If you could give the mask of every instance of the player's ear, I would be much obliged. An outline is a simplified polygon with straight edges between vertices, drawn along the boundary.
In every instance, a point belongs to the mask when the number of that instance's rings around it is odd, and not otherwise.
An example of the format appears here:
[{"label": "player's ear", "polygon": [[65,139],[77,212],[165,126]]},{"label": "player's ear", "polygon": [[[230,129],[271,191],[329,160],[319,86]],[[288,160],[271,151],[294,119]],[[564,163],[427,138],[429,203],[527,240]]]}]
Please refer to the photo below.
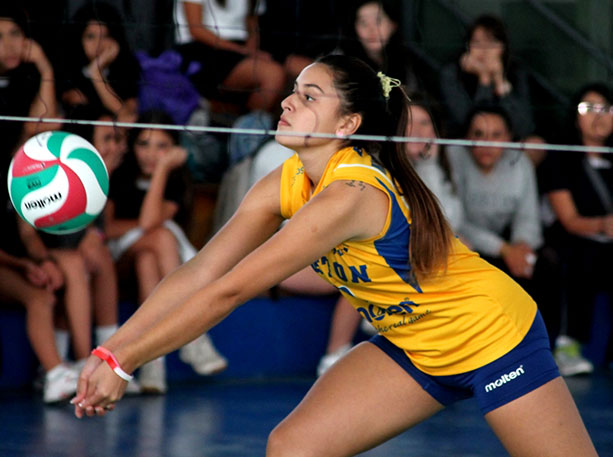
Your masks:
[{"label": "player's ear", "polygon": [[340,121],[339,126],[336,131],[336,135],[342,135],[344,136],[354,134],[359,128],[362,122],[362,116],[357,113],[354,113],[343,116]]}]

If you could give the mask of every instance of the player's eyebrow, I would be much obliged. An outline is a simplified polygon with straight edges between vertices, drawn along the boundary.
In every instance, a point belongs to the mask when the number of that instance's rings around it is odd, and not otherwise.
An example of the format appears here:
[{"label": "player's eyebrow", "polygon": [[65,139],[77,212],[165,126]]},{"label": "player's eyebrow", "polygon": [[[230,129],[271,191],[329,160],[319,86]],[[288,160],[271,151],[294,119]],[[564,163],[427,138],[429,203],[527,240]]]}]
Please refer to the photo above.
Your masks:
[{"label": "player's eyebrow", "polygon": [[[320,91],[323,95],[324,93],[323,89],[316,84],[312,83],[306,83],[302,86],[305,88],[313,88]],[[294,89],[298,88],[298,83],[296,82],[294,82]]]}]

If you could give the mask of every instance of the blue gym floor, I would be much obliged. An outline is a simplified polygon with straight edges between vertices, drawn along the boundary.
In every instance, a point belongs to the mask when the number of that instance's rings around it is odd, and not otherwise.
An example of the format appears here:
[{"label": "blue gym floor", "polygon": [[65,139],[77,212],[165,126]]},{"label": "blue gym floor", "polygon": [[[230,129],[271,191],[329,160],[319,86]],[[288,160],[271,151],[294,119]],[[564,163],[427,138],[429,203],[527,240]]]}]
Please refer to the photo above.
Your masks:
[{"label": "blue gym floor", "polygon": [[[0,392],[0,457],[42,456],[73,457],[96,456],[129,457],[239,457],[264,456],[267,434],[301,399],[315,379],[297,378],[240,381],[222,378],[171,383],[169,392],[164,396],[145,396],[126,398],[119,403],[117,409],[103,418],[76,419],[69,405],[51,407],[43,405],[40,396],[23,390]],[[474,402],[468,400],[451,407],[424,423],[377,448],[363,454],[368,457],[505,456],[505,452],[482,418]],[[588,377],[569,378],[567,381],[601,457],[613,456],[613,373],[600,372]]]}]

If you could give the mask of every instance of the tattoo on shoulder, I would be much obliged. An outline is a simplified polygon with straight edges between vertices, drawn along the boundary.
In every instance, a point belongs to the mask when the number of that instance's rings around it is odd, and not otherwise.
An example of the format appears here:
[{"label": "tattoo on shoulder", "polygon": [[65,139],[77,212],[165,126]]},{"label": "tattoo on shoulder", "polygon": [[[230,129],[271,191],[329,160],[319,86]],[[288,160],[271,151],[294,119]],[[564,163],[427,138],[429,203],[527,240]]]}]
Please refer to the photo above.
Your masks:
[{"label": "tattoo on shoulder", "polygon": [[366,187],[365,183],[364,183],[361,181],[352,180],[350,181],[346,181],[346,185],[350,187],[355,187],[359,188],[360,191],[363,191]]}]

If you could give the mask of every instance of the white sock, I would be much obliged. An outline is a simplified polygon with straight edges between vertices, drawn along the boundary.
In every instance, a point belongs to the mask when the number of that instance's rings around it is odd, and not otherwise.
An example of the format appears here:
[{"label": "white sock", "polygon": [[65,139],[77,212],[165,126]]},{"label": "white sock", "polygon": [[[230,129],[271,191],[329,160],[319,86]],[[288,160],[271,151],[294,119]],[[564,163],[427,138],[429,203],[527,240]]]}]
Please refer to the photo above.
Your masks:
[{"label": "white sock", "polygon": [[64,364],[60,363],[48,371],[45,374],[48,379],[53,378],[58,371],[60,370],[63,365]]},{"label": "white sock", "polygon": [[99,345],[103,344],[107,340],[118,330],[118,324],[110,324],[112,325],[100,326],[95,326],[95,336],[96,344]]},{"label": "white sock", "polygon": [[63,361],[68,358],[69,348],[69,334],[67,330],[59,329],[55,328],[54,331],[54,336],[55,342],[59,357]]}]

